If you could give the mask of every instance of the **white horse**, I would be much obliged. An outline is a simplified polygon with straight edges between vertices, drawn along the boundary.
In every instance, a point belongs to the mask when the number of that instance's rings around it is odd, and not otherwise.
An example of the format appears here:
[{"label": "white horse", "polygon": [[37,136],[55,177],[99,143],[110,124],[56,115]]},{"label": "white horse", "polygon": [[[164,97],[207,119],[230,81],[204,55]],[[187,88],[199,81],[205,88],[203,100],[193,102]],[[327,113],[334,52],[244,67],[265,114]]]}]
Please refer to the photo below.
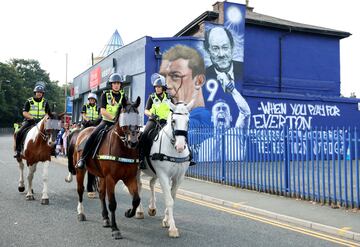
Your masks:
[{"label": "white horse", "polygon": [[[179,232],[175,225],[173,214],[174,202],[176,195],[178,189],[183,180],[190,163],[190,153],[187,142],[187,135],[189,119],[189,112],[194,102],[193,101],[187,105],[183,103],[174,104],[170,103],[170,105],[172,112],[168,115],[167,123],[154,140],[150,153],[150,164],[145,158],[145,162],[147,169],[142,171],[151,177],[150,183],[151,195],[149,205],[148,214],[153,217],[156,213],[155,196],[154,186],[157,178],[158,178],[164,195],[166,208],[164,218],[162,221],[162,227],[169,227],[169,237],[179,237]],[[141,203],[137,209],[136,218],[143,218],[144,216],[142,204]],[[141,190],[140,171],[138,174],[138,184],[139,190]]]},{"label": "white horse", "polygon": [[24,148],[20,158],[16,159],[19,165],[20,173],[18,188],[19,192],[23,192],[25,190],[24,177],[24,166],[23,159],[25,160],[29,170],[28,177],[28,190],[26,196],[26,200],[34,200],[32,185],[33,178],[38,162],[44,162],[42,178],[43,182],[43,188],[42,195],[41,204],[45,205],[49,205],[48,188],[48,170],[49,164],[51,160],[51,155],[55,147],[56,137],[61,127],[61,123],[60,119],[63,117],[64,113],[59,115],[52,113],[53,114],[48,114],[38,123],[30,129],[25,138],[24,144]]}]

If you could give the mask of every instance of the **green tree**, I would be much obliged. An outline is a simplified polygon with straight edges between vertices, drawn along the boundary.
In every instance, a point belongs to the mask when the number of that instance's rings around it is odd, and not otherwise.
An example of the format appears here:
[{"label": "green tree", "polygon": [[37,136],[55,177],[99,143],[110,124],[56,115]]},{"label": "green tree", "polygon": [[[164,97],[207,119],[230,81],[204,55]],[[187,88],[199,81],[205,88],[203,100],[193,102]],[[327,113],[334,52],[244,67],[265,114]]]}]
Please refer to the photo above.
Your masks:
[{"label": "green tree", "polygon": [[0,127],[10,127],[15,122],[21,121],[20,113],[24,102],[26,98],[24,95],[25,91],[24,86],[24,82],[15,69],[8,64],[0,63],[0,103],[1,107],[0,116]]},{"label": "green tree", "polygon": [[0,117],[0,127],[11,127],[14,122],[22,121],[23,117],[22,114],[23,105],[28,98],[33,96],[33,90],[36,82],[41,81],[45,82],[45,98],[49,101],[50,107],[55,106],[54,111],[59,112],[64,112],[65,100],[64,94],[65,96],[64,86],[62,87],[58,86],[58,81],[51,81],[48,73],[40,67],[40,63],[36,60],[31,59],[27,60],[23,59],[12,59],[7,63],[0,63],[0,102],[1,106]]},{"label": "green tree", "polygon": [[44,81],[46,86],[45,91],[46,91],[45,96],[49,103],[51,108],[55,105],[54,111],[59,112],[63,112],[65,102],[64,93],[65,95],[64,89],[58,86],[58,81],[51,81],[49,75],[46,71],[41,68],[40,64],[37,60],[11,59],[10,64],[18,73],[22,78],[25,83],[26,93],[28,97],[32,96],[34,87],[37,81]]}]

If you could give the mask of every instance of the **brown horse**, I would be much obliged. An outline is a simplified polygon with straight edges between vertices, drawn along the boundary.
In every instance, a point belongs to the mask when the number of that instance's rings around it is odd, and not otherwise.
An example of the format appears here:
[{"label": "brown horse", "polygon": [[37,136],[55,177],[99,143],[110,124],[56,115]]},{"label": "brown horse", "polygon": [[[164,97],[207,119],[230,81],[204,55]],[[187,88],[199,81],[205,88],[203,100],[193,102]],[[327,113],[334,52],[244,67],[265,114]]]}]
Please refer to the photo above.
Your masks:
[{"label": "brown horse", "polygon": [[[68,168],[68,174],[65,178],[65,182],[70,183],[71,183],[73,179],[73,175],[76,175],[76,172],[73,160],[73,156],[76,142],[78,136],[82,129],[78,128],[74,130],[73,130],[67,138],[67,148]],[[87,185],[88,197],[91,198],[96,198],[92,196],[90,195],[97,193],[93,190],[95,189],[96,191],[97,185],[97,180],[93,174],[89,173],[87,175],[88,182],[87,180]],[[87,125],[83,125],[83,128],[85,128],[97,125],[97,122],[93,121]]]},{"label": "brown horse", "polygon": [[[27,200],[34,200],[32,186],[32,182],[38,161],[44,163],[42,180],[43,178],[43,187],[41,204],[45,205],[49,205],[48,188],[48,169],[51,158],[51,154],[54,152],[56,137],[60,129],[61,129],[63,113],[58,115],[55,113],[50,114],[46,114],[42,120],[34,126],[30,128],[29,132],[26,135],[24,143],[24,147],[20,158],[16,159],[19,165],[20,173],[19,183],[18,188],[19,192],[23,192],[25,190],[24,179],[24,167],[23,158],[26,162],[29,170],[28,177],[28,191],[26,197]],[[14,136],[14,142],[15,140],[15,134]]]},{"label": "brown horse", "polygon": [[[140,199],[138,191],[137,180],[138,163],[139,155],[136,148],[139,140],[139,134],[140,116],[137,108],[140,104],[140,98],[138,97],[135,103],[128,103],[123,99],[116,117],[116,122],[104,136],[99,146],[98,152],[94,158],[88,157],[86,161],[86,167],[89,172],[100,178],[100,188],[99,195],[102,207],[102,215],[104,223],[103,227],[111,227],[113,238],[118,239],[123,238],[117,226],[115,216],[117,204],[115,197],[115,185],[121,179],[127,187],[132,197],[132,208],[126,211],[125,216],[130,218],[134,216],[137,208],[140,203]],[[77,184],[77,188],[79,199],[77,208],[78,212],[78,219],[82,221],[86,220],[83,204],[83,195],[84,189],[83,182],[85,173],[85,169],[76,169]],[[81,155],[82,144],[92,132],[93,127],[89,127],[80,132],[76,142],[74,156],[74,164],[77,163]],[[111,223],[109,219],[107,207],[105,200],[106,194],[109,205],[109,209],[111,213]]]}]

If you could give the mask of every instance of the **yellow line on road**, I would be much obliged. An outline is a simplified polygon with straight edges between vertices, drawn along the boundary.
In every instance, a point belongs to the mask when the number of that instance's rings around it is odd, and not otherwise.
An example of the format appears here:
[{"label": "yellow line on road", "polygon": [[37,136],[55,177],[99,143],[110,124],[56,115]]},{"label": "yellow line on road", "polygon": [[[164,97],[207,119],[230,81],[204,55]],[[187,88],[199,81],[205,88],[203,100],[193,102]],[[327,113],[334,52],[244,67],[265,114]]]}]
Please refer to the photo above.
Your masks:
[{"label": "yellow line on road", "polygon": [[[276,220],[270,219],[264,217],[249,213],[240,211],[235,209],[229,208],[215,204],[197,199],[186,196],[185,195],[177,194],[176,198],[180,199],[210,208],[229,213],[235,215],[240,216],[268,224],[285,229],[307,235],[324,240],[338,244],[346,246],[360,246],[360,243],[346,240],[312,230],[287,224]],[[154,188],[158,192],[163,192],[158,188]]]}]

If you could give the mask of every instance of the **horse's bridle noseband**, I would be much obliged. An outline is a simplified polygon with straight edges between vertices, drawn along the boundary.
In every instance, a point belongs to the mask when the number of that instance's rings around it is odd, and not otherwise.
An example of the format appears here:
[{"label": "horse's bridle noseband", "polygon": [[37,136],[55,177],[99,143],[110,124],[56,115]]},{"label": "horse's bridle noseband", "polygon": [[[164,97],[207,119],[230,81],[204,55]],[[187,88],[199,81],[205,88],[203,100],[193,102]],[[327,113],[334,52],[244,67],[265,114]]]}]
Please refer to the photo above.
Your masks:
[{"label": "horse's bridle noseband", "polygon": [[171,116],[171,122],[172,134],[172,138],[170,138],[172,144],[174,145],[175,143],[175,137],[178,136],[184,136],[186,140],[187,143],[188,135],[188,131],[186,130],[175,130],[174,127],[174,121],[172,116],[175,115],[186,115],[183,113],[179,113],[173,112]]}]

